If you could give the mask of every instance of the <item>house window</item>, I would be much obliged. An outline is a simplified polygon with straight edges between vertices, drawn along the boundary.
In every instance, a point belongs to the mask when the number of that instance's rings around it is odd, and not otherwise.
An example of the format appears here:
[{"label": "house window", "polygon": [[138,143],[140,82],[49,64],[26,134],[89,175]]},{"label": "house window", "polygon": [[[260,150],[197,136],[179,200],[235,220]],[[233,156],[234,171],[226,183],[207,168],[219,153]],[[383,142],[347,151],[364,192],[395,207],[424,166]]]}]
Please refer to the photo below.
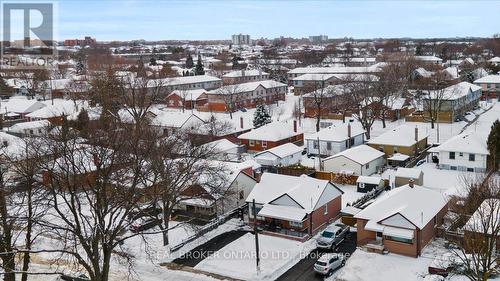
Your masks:
[{"label": "house window", "polygon": [[457,166],[450,166],[450,170],[457,170]]},{"label": "house window", "polygon": [[303,223],[301,222],[289,221],[290,226],[294,227],[298,227],[299,228],[303,226]]},{"label": "house window", "polygon": [[332,149],[332,145],[331,142],[327,142],[327,150],[331,150]]},{"label": "house window", "polygon": [[262,147],[266,148],[267,146],[267,141],[262,141]]},{"label": "house window", "polygon": [[249,146],[253,147],[255,145],[254,140],[249,140]]},{"label": "house window", "polygon": [[467,172],[474,172],[474,168],[467,168]]},{"label": "house window", "polygon": [[313,140],[313,147],[314,149],[318,149],[319,145],[319,142],[315,140],[314,142]]},{"label": "house window", "polygon": [[461,152],[459,152],[459,156],[462,157],[463,157],[463,153]]},{"label": "house window", "polygon": [[449,152],[449,159],[455,159],[455,152]]},{"label": "house window", "polygon": [[369,164],[368,162],[365,166],[365,169],[369,169]]},{"label": "house window", "polygon": [[469,161],[475,161],[475,154],[469,154]]},{"label": "house window", "polygon": [[413,239],[401,238],[402,237],[389,236],[385,236],[385,239],[398,242],[409,244],[413,244]]}]

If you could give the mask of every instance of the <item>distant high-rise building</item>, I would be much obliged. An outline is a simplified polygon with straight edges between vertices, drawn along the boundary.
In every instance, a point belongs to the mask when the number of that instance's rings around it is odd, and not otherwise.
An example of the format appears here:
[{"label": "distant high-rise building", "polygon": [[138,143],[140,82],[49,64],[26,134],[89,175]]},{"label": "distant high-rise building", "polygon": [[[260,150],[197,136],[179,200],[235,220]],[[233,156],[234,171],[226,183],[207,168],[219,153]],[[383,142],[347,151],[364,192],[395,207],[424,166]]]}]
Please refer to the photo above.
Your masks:
[{"label": "distant high-rise building", "polygon": [[82,47],[87,46],[91,46],[96,44],[96,39],[92,38],[89,36],[85,36],[84,39],[66,39],[64,42],[64,46],[80,46]]},{"label": "distant high-rise building", "polygon": [[232,35],[232,43],[235,45],[250,45],[251,43],[250,35],[236,34],[234,35]]},{"label": "distant high-rise building", "polygon": [[319,35],[315,36],[309,36],[309,40],[313,43],[320,43],[328,41],[328,36],[326,35]]}]

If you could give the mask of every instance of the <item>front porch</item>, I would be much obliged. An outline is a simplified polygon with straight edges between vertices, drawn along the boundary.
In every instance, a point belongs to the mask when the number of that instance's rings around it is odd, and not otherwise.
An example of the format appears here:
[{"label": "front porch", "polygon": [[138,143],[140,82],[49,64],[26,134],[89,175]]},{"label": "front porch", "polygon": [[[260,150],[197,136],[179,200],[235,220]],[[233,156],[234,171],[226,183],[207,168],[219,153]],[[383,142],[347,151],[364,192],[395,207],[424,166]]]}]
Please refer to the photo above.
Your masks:
[{"label": "front porch", "polygon": [[380,254],[384,254],[385,248],[385,247],[382,240],[370,239],[365,239],[361,241],[360,242],[361,248],[367,252],[377,253]]}]

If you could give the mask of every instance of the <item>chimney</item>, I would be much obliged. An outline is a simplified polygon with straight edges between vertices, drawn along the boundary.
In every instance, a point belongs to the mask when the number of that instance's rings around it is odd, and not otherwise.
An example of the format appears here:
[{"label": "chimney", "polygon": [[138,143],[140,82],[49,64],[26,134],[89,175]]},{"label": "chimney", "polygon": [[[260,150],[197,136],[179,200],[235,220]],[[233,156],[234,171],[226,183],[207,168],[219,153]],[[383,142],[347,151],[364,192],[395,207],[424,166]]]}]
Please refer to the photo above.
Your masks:
[{"label": "chimney", "polygon": [[240,120],[240,128],[243,129],[244,127],[243,118],[241,115]]},{"label": "chimney", "polygon": [[258,72],[259,73],[259,77],[262,76],[262,70],[260,68]]},{"label": "chimney", "polygon": [[415,130],[415,142],[418,142],[418,128],[416,125]]},{"label": "chimney", "polygon": [[415,183],[414,179],[410,179],[408,183],[409,187],[412,188],[414,187],[414,183]]},{"label": "chimney", "polygon": [[350,140],[351,136],[351,127],[350,123],[348,123],[347,132],[348,137]]},{"label": "chimney", "polygon": [[293,126],[294,132],[297,132],[297,122],[295,119],[293,122]]}]

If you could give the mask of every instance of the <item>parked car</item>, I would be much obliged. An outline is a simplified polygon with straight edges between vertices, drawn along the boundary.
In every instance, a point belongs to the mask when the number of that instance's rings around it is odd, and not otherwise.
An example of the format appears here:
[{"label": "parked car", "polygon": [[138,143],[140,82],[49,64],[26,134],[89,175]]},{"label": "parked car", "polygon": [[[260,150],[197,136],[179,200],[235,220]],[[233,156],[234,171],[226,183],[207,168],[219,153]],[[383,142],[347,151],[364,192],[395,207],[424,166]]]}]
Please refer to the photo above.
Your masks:
[{"label": "parked car", "polygon": [[333,249],[339,245],[345,238],[349,231],[349,227],[343,224],[338,223],[338,224],[331,225],[321,232],[319,236],[316,241],[317,248],[324,249]]},{"label": "parked car", "polygon": [[150,219],[148,220],[147,220],[142,223],[135,224],[130,227],[130,230],[135,233],[136,233],[148,230],[152,228],[161,224],[161,220],[155,219]]},{"label": "parked car", "polygon": [[128,218],[132,220],[136,220],[145,217],[154,217],[162,213],[162,209],[156,206],[148,206],[146,207],[145,207],[136,211],[132,211],[128,214]]},{"label": "parked car", "polygon": [[416,166],[419,166],[427,162],[426,161],[425,159],[422,159],[420,160],[416,163]]},{"label": "parked car", "polygon": [[331,275],[334,271],[340,267],[345,265],[345,257],[343,254],[335,253],[324,253],[318,260],[314,265],[314,271],[317,273],[324,275]]},{"label": "parked car", "polygon": [[60,274],[59,280],[68,281],[87,281],[91,280],[84,274],[81,274],[76,277],[64,274],[62,274],[61,276]]}]

